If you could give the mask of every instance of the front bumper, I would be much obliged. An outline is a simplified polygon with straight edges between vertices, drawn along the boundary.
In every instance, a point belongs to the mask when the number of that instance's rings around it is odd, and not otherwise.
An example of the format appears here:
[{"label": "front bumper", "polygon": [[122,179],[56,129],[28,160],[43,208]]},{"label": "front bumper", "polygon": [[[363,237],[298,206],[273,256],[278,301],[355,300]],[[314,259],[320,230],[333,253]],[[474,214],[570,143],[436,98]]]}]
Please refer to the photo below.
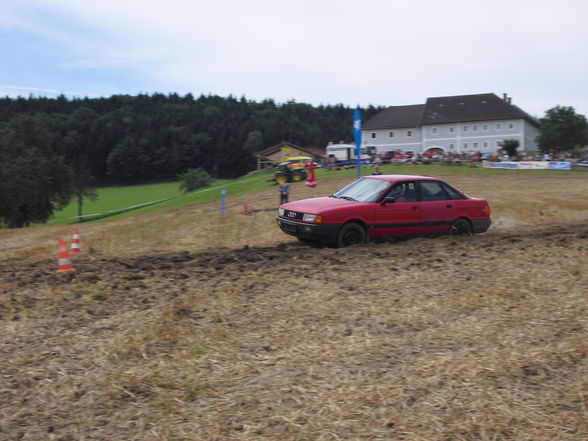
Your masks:
[{"label": "front bumper", "polygon": [[294,236],[301,239],[327,243],[335,243],[338,232],[340,228],[340,225],[311,224],[282,218],[278,216],[277,221],[278,225],[283,232]]}]

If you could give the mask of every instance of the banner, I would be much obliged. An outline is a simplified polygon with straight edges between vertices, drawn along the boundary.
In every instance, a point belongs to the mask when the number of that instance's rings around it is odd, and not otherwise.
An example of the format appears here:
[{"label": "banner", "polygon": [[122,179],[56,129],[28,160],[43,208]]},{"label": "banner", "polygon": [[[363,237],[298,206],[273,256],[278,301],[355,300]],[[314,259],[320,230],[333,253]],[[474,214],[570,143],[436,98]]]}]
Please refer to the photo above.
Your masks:
[{"label": "banner", "polygon": [[541,169],[562,170],[571,170],[571,162],[567,162],[563,161],[562,162],[554,161],[532,161],[510,162],[507,161],[503,162],[497,162],[483,161],[482,166],[485,168],[508,169],[524,169],[529,170],[533,169],[537,170]]},{"label": "banner", "polygon": [[550,162],[546,161],[521,161],[523,162],[519,162],[519,169],[547,169]]},{"label": "banner", "polygon": [[361,158],[361,120],[359,108],[356,108],[354,112],[353,119],[353,126],[354,136],[356,147],[356,161],[357,177],[359,178],[361,175],[361,164],[360,166]]},{"label": "banner", "polygon": [[549,162],[548,169],[559,170],[570,170],[571,168],[571,162],[567,162],[561,161],[563,162],[551,161],[553,162]]},{"label": "banner", "polygon": [[483,161],[483,167],[485,168],[489,168],[510,169],[517,169],[518,167],[517,163],[515,162],[497,162]]}]

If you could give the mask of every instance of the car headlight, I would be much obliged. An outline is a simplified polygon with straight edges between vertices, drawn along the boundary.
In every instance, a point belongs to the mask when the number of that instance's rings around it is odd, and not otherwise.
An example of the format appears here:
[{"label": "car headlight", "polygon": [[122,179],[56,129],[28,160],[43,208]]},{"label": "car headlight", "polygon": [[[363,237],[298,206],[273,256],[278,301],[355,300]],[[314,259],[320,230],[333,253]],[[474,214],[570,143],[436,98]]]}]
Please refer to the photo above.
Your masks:
[{"label": "car headlight", "polygon": [[304,214],[302,220],[305,222],[307,222],[319,224],[323,223],[322,216],[313,214]]},{"label": "car headlight", "polygon": [[283,216],[285,211],[283,208],[279,208],[278,211],[279,216]]}]

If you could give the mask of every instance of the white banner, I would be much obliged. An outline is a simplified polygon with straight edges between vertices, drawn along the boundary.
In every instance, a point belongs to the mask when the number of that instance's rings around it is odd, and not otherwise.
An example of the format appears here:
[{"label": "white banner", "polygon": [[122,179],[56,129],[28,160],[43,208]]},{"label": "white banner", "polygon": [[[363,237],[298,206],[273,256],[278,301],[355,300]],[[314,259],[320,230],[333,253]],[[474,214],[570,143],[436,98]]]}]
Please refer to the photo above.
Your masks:
[{"label": "white banner", "polygon": [[552,161],[531,161],[511,162],[507,161],[499,162],[483,161],[482,166],[485,168],[512,169],[524,169],[528,170],[533,169],[537,170],[541,169],[564,170],[571,170],[571,162],[567,162],[563,161],[562,162]]},{"label": "white banner", "polygon": [[518,163],[519,165],[518,169],[548,169],[549,162],[547,161],[522,161]]}]

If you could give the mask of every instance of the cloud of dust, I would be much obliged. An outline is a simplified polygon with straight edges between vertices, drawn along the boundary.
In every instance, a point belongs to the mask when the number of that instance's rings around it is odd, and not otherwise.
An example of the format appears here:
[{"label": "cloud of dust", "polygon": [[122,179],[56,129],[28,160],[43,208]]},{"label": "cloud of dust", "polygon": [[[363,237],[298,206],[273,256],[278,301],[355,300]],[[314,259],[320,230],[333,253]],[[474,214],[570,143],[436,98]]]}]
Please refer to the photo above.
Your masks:
[{"label": "cloud of dust", "polygon": [[514,217],[508,216],[502,216],[492,220],[492,224],[491,225],[490,230],[496,230],[509,229],[514,227],[518,224]]}]

